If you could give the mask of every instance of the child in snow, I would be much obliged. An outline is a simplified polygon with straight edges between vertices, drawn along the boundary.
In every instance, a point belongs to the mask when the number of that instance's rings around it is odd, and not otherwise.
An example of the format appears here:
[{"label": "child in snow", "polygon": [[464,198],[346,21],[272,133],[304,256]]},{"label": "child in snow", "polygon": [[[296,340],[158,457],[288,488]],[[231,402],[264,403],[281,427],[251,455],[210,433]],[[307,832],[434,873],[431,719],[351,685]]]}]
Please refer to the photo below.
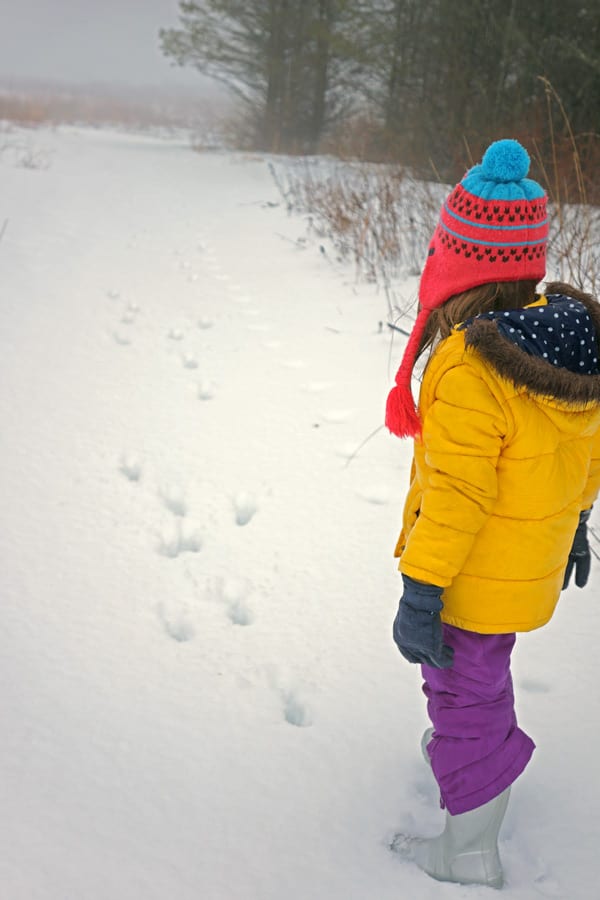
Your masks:
[{"label": "child in snow", "polygon": [[[386,425],[395,435],[415,437],[413,466],[397,551],[404,588],[392,634],[407,661],[421,665],[432,728],[424,733],[422,746],[439,786],[447,823],[440,837],[424,840],[405,838],[402,848],[424,871],[438,880],[501,886],[504,880],[496,843],[513,781],[524,771],[535,745],[516,723],[509,659],[517,633],[545,625],[574,569],[576,586],[585,586],[591,565],[585,525],[600,486],[600,303],[565,284],[549,284],[544,295],[536,295],[536,286],[544,276],[547,235],[546,197],[540,185],[528,178],[529,156],[515,140],[494,142],[444,202],[419,285],[419,312],[387,404]],[[410,388],[412,370],[418,355],[431,348],[416,410]]]}]

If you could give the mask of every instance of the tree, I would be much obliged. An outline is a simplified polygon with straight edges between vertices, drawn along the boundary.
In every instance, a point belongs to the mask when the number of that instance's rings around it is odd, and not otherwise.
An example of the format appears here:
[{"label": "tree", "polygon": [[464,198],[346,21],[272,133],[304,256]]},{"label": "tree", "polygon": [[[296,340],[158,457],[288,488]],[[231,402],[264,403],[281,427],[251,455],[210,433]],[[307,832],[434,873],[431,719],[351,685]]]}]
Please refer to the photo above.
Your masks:
[{"label": "tree", "polygon": [[160,31],[162,51],[180,65],[191,65],[226,84],[243,102],[253,121],[258,147],[275,151],[312,151],[316,149],[335,105],[331,88],[331,52],[336,24],[346,5],[342,0],[295,0],[206,0],[206,2],[180,2],[180,28]]},{"label": "tree", "polygon": [[[451,180],[461,176],[470,151],[474,158],[488,141],[505,135],[540,138],[549,127],[543,76],[552,83],[575,132],[600,132],[600,5],[566,0],[460,0],[430,0],[426,4],[417,0],[353,0],[351,6],[353,54],[360,72],[355,88],[379,121],[384,142],[395,157],[426,169],[430,160],[441,175]],[[565,124],[561,110],[552,109],[554,135]]]}]

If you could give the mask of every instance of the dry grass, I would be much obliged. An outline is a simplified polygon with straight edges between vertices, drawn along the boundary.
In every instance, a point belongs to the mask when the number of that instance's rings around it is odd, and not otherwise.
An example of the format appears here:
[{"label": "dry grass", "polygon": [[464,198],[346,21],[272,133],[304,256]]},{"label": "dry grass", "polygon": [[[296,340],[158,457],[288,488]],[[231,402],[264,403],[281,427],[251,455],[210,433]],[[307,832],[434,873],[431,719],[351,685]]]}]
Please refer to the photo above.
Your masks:
[{"label": "dry grass", "polygon": [[378,285],[385,291],[390,319],[395,319],[401,310],[393,287],[400,278],[418,274],[437,218],[440,202],[448,187],[415,180],[405,168],[361,163],[347,163],[319,158],[276,166],[271,162],[271,171],[289,211],[304,214],[307,218],[309,233],[321,241],[328,241],[333,247],[338,259],[353,262],[356,277]]},{"label": "dry grass", "polygon": [[[271,165],[271,171],[289,211],[304,214],[307,219],[309,232],[320,240],[330,242],[340,260],[353,261],[356,277],[378,285],[384,290],[387,301],[389,321],[394,322],[406,312],[406,302],[399,302],[395,285],[406,275],[419,275],[448,185],[416,179],[407,168],[397,165],[352,162],[320,157]],[[600,138],[586,135],[585,167],[582,161],[582,140],[574,135],[559,98],[549,82],[545,81],[548,103],[548,138],[543,149],[534,141],[533,163],[548,194],[550,229],[549,246],[550,278],[568,283],[597,296],[600,290],[600,208],[590,202],[589,163],[600,150]],[[556,104],[563,118],[565,138],[557,139],[552,124]]]},{"label": "dry grass", "polygon": [[214,119],[215,112],[212,103],[188,90],[182,91],[126,87],[118,88],[107,86],[66,86],[32,83],[18,87],[0,88],[0,120],[24,127],[66,124],[119,125],[134,129],[161,128],[202,128]]},{"label": "dry grass", "polygon": [[[541,173],[541,179],[548,194],[550,231],[549,242],[549,259],[558,279],[598,296],[600,289],[600,208],[590,201],[590,188],[597,190],[597,185],[589,185],[585,174],[590,168],[590,158],[599,153],[600,141],[599,136],[586,135],[587,150],[587,166],[583,165],[581,146],[582,140],[574,135],[567,114],[557,93],[548,79],[542,78],[546,92],[550,136],[546,153],[542,152],[537,144],[535,150],[535,160]],[[552,108],[557,107],[563,122],[566,137],[561,140],[554,134]]]}]

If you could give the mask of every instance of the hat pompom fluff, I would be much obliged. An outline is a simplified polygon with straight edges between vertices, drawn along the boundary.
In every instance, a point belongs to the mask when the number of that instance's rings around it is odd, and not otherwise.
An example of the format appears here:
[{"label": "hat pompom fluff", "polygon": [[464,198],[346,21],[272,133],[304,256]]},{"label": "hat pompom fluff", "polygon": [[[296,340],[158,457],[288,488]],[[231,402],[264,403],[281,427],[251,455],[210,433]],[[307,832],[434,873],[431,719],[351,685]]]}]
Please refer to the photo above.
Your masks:
[{"label": "hat pompom fluff", "polygon": [[481,174],[489,180],[502,183],[517,182],[527,177],[530,165],[530,158],[526,150],[514,139],[504,139],[492,143],[486,151],[481,161]]}]

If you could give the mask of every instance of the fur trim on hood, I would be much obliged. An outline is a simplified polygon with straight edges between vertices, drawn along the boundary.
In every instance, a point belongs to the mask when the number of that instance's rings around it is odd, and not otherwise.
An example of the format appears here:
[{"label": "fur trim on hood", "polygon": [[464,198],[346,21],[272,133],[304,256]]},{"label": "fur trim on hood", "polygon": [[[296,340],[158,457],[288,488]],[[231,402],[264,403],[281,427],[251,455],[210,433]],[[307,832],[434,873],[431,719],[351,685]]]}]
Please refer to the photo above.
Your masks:
[{"label": "fur trim on hood", "polygon": [[[533,394],[574,405],[600,405],[600,370],[598,363],[600,356],[600,303],[590,296],[565,285],[555,283],[549,285],[543,299],[548,305],[535,305],[522,310],[486,314],[477,317],[461,326],[465,333],[465,346],[478,353],[501,376],[511,382],[518,388],[524,388]],[[550,361],[539,352],[539,328],[534,328],[533,319],[541,320],[540,310],[561,309],[561,316],[569,317],[565,320],[570,335],[576,335],[573,346],[585,341],[590,359],[590,365],[581,360],[578,364],[589,374],[581,374],[569,367],[569,361],[562,358]],[[507,317],[516,317],[515,328],[506,329]],[[508,332],[519,332],[513,337]],[[580,314],[585,314],[574,324]]]}]

